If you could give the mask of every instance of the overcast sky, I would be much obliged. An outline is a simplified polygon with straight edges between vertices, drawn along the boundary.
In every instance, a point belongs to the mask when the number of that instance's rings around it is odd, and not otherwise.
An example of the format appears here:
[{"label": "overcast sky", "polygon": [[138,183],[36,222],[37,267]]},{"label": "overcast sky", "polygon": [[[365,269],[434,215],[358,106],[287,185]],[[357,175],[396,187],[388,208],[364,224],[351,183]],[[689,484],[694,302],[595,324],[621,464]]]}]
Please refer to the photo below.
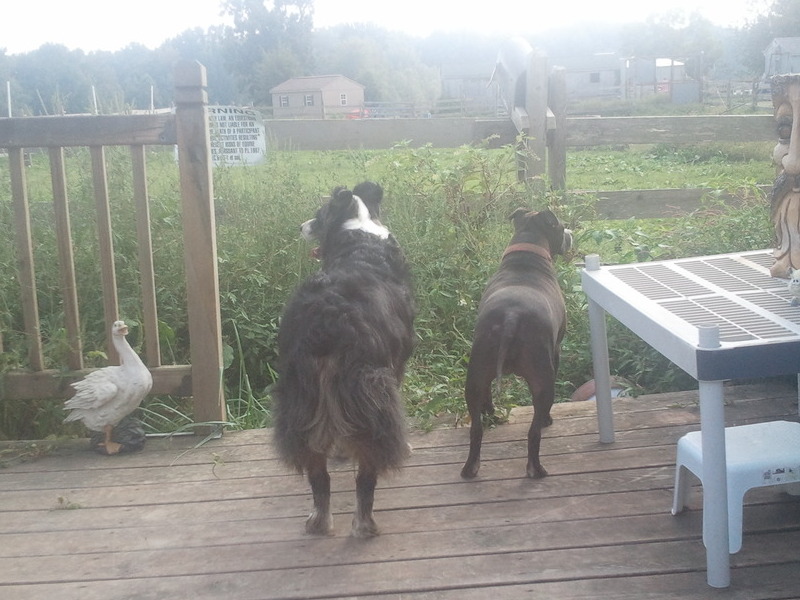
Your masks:
[{"label": "overcast sky", "polygon": [[[464,0],[315,0],[315,27],[323,28],[342,23],[373,23],[385,28],[423,37],[437,31],[471,31],[491,33],[529,34],[551,27],[559,27],[576,22],[642,22],[653,12],[660,13],[674,9],[689,13],[696,11],[718,25],[738,27],[771,4],[769,0],[597,0],[494,0],[467,4]],[[4,0],[0,13],[0,47],[13,54],[31,51],[46,43],[60,43],[71,49],[96,50],[117,50],[134,42],[152,48],[188,29],[199,27],[204,29],[227,21],[220,13],[221,0],[139,0],[123,2],[116,0]]]}]

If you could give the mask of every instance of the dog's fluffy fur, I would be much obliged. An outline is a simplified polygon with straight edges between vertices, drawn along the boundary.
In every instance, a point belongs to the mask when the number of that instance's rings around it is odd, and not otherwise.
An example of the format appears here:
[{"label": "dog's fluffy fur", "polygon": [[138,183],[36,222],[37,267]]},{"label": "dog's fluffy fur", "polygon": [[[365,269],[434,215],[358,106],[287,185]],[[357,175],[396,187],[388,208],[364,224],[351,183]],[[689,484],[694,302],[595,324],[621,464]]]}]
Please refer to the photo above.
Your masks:
[{"label": "dog's fluffy fur", "polygon": [[374,491],[378,476],[401,466],[408,453],[404,406],[398,390],[412,349],[414,312],[408,267],[400,246],[378,219],[383,192],[378,184],[363,182],[352,190],[337,188],[315,217],[302,225],[303,236],[318,241],[322,269],[299,286],[285,308],[279,331],[279,376],[275,391],[275,442],[280,455],[289,466],[306,473],[313,493],[314,509],[306,523],[307,533],[331,534],[333,526],[330,504],[330,479],[327,469],[327,458],[332,452],[345,453],[358,463],[356,508],[351,533],[355,537],[369,537],[379,533],[372,514]]}]

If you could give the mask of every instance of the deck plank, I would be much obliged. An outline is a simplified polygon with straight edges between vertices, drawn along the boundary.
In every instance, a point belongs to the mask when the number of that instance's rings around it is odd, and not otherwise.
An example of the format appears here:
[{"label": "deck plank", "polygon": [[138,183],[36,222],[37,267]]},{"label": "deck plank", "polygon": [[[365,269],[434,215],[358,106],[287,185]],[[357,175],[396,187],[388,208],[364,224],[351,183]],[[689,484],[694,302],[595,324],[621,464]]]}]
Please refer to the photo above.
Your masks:
[{"label": "deck plank", "polygon": [[[303,522],[312,505],[306,480],[286,470],[275,458],[268,431],[233,432],[195,448],[196,438],[149,439],[143,453],[109,458],[88,452],[85,440],[58,444],[38,459],[13,461],[0,471],[0,596],[17,599],[57,597],[86,600],[114,598],[401,598],[414,600],[541,597],[576,598],[707,598],[713,591],[705,584],[705,553],[701,539],[701,488],[692,491],[688,510],[677,517],[670,516],[676,440],[699,425],[696,392],[615,399],[616,443],[598,443],[594,407],[590,402],[557,405],[542,444],[542,460],[551,476],[536,481],[525,478],[525,441],[531,409],[515,409],[509,423],[486,431],[480,477],[467,483],[458,475],[469,445],[465,427],[446,427],[411,435],[415,450],[405,469],[379,482],[375,516],[384,534],[368,542],[347,537],[354,500],[354,474],[351,464],[334,463],[332,477],[335,536],[315,538],[303,534]],[[800,499],[763,487],[746,495],[744,548],[732,558],[732,587],[724,593],[731,598],[797,598],[796,576],[800,563]],[[726,419],[730,425],[782,418],[797,420],[797,390],[791,385],[774,382],[726,389]]]}]

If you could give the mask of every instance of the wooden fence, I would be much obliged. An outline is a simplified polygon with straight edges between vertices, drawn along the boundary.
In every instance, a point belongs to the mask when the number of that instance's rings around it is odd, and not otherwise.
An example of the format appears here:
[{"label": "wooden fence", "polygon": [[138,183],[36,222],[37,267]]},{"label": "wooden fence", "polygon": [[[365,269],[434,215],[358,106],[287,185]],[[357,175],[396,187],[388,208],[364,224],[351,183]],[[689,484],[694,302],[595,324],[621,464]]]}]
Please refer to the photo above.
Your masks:
[{"label": "wooden fence", "polygon": [[[85,374],[81,334],[82,328],[77,294],[65,166],[65,148],[88,147],[91,156],[93,193],[95,197],[104,318],[107,328],[119,315],[105,155],[106,146],[128,146],[131,154],[133,184],[144,335],[144,359],[154,377],[152,393],[193,397],[195,422],[224,421],[226,414],[222,388],[222,353],[211,154],[210,150],[205,67],[195,62],[180,63],[175,72],[175,111],[171,114],[0,118],[0,147],[8,150],[12,195],[14,228],[24,327],[28,345],[29,370],[0,374],[0,399],[62,398],[69,395],[68,383]],[[159,337],[147,186],[146,145],[177,146],[183,228],[191,365],[162,365]],[[24,153],[28,148],[46,148],[49,156],[55,218],[55,233],[61,278],[61,293],[68,346],[66,362],[62,369],[46,369],[43,353],[33,249],[37,241],[32,238]],[[110,360],[116,360],[109,335],[107,346]]]},{"label": "wooden fence", "polygon": [[[534,52],[530,57],[524,79],[524,104],[509,107],[510,118],[388,119],[368,119],[346,122],[342,120],[273,120],[266,123],[267,133],[273,147],[281,149],[311,150],[329,150],[353,148],[385,149],[406,141],[412,148],[430,144],[436,147],[453,147],[480,142],[492,135],[492,147],[514,144],[519,133],[527,136],[528,157],[520,167],[521,176],[529,179],[546,176],[552,188],[583,192],[598,196],[597,213],[602,218],[657,217],[689,212],[699,207],[701,198],[714,190],[708,188],[690,189],[653,189],[616,191],[576,190],[570,187],[565,162],[569,149],[630,144],[657,144],[690,145],[706,142],[759,142],[776,140],[775,121],[771,115],[727,115],[636,117],[568,117],[565,70],[559,67],[551,67],[546,56]],[[736,201],[733,196],[722,194],[722,200]]]},{"label": "wooden fence", "polygon": [[[563,69],[554,68],[548,77],[547,93],[538,98],[532,110],[549,113],[544,142],[533,149],[546,158],[546,171],[553,186],[559,189],[569,189],[566,165],[567,149],[634,144],[694,145],[707,142],[760,142],[777,140],[775,120],[771,115],[731,115],[632,117],[566,117],[566,86]],[[699,209],[702,197],[716,191],[710,188],[682,188],[610,191],[586,191],[599,197],[598,214],[606,218],[646,218],[673,215]],[[532,167],[533,175],[545,174],[545,161]],[[736,198],[725,191],[720,199],[734,203]],[[770,155],[764,155],[765,162],[770,160]]]}]

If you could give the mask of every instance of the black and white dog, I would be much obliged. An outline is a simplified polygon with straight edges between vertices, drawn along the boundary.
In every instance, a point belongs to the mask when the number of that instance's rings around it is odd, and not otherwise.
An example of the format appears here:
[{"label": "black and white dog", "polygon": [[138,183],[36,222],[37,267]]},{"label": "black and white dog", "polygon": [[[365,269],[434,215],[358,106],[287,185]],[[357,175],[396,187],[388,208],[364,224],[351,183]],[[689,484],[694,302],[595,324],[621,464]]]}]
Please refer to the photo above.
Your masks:
[{"label": "black and white dog", "polygon": [[322,269],[299,285],[285,308],[278,335],[279,357],[279,376],[274,393],[274,437],[279,454],[288,465],[307,475],[313,494],[314,508],[305,525],[308,533],[326,535],[333,531],[327,458],[332,452],[345,453],[359,464],[356,479],[356,507],[350,535],[367,538],[379,534],[373,515],[374,492],[378,476],[400,467],[409,453],[404,406],[399,391],[407,360],[412,352],[414,309],[409,270],[401,247],[378,219],[383,190],[377,183],[365,182],[352,189],[336,188],[330,200],[301,229],[305,238],[317,240]]}]

